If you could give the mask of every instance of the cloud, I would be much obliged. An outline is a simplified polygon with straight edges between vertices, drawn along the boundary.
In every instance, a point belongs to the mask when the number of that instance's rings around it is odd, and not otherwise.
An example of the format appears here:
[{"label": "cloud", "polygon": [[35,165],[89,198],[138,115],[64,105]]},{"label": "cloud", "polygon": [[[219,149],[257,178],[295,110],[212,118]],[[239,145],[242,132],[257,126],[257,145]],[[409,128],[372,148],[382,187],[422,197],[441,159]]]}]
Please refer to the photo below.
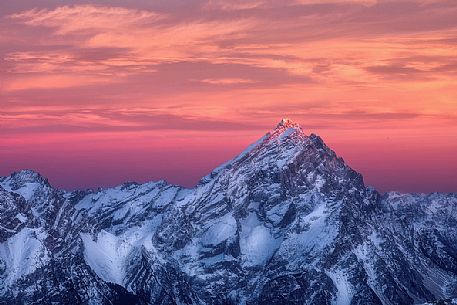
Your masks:
[{"label": "cloud", "polygon": [[384,78],[393,80],[404,79],[405,81],[430,80],[428,81],[435,80],[452,78],[457,70],[457,64],[452,57],[441,55],[420,55],[414,56],[398,58],[392,58],[382,61],[377,65],[365,66],[366,71]]},{"label": "cloud", "polygon": [[126,75],[143,71],[151,72],[150,63],[136,58],[131,54],[130,50],[123,48],[105,48],[67,47],[63,49],[36,51],[25,51],[9,53],[4,59],[9,65],[8,72],[13,73],[55,73],[59,74],[66,73],[90,73],[95,76]]},{"label": "cloud", "polygon": [[322,4],[358,4],[366,6],[372,6],[377,4],[379,0],[295,0],[294,2],[297,4],[305,5]]},{"label": "cloud", "polygon": [[71,75],[59,74],[45,75],[39,74],[41,75],[30,75],[22,76],[16,79],[5,80],[0,88],[0,92],[3,91],[36,90],[47,89],[59,89],[92,85],[111,83],[115,81],[113,78],[102,78],[89,75]]},{"label": "cloud", "polygon": [[0,116],[2,124],[2,133],[14,134],[27,133],[55,133],[108,132],[120,132],[166,130],[200,130],[211,131],[260,129],[256,121],[243,122],[215,119],[207,116],[187,114],[174,109],[158,108],[88,108],[82,109],[68,108],[53,108],[49,107],[45,109],[32,108],[27,110],[0,111]]},{"label": "cloud", "polygon": [[201,82],[211,84],[220,85],[224,85],[243,84],[251,84],[256,82],[254,81],[249,79],[235,78],[227,78],[211,79],[205,78],[207,79],[202,79]]},{"label": "cloud", "polygon": [[250,1],[245,1],[235,0],[231,1],[217,0],[209,0],[202,5],[202,9],[205,10],[213,10],[234,11],[252,9],[262,6],[266,4],[266,1],[262,0]]},{"label": "cloud", "polygon": [[64,6],[58,7],[52,10],[48,9],[34,9],[10,15],[10,18],[19,22],[32,26],[42,26],[56,28],[58,34],[63,35],[81,31],[94,31],[119,29],[123,27],[128,27],[153,22],[159,19],[159,15],[151,11],[131,9],[120,7],[114,7],[87,5],[76,5],[74,6]]},{"label": "cloud", "polygon": [[[174,22],[166,15],[148,11],[117,7],[110,7],[87,5],[58,7],[54,9],[34,9],[10,15],[9,19],[34,28],[48,27],[53,31],[49,35],[49,40],[42,40],[39,44],[23,46],[29,50],[10,52],[4,57],[10,73],[90,73],[101,76],[120,75],[127,75],[154,71],[153,65],[170,62],[195,60],[212,61],[221,50],[216,42],[219,37],[227,37],[238,38],[243,36],[245,31],[252,27],[253,20],[230,20],[223,23],[216,21],[199,19],[188,22]],[[60,42],[60,47],[53,45],[56,40]]]},{"label": "cloud", "polygon": [[[260,108],[271,102],[281,109],[285,103],[307,104],[308,100],[333,100],[338,111],[346,110],[348,101],[361,101],[370,105],[369,112],[384,113],[409,113],[415,103],[447,105],[456,96],[452,78],[456,63],[452,61],[457,7],[448,1],[368,1],[310,0],[278,2],[261,0],[245,2],[200,1],[189,3],[185,10],[180,6],[169,4],[166,9],[157,9],[157,5],[118,7],[95,5],[62,6],[55,8],[25,10],[2,20],[14,28],[16,38],[12,46],[2,43],[0,50],[6,70],[2,75],[4,104],[11,105],[15,103],[56,104],[72,103],[82,105],[91,103],[119,105],[127,102],[135,106],[193,103],[203,112],[215,104],[226,110],[233,100],[242,101],[231,114],[234,118],[241,113],[246,105],[253,104]],[[383,105],[381,101],[391,99],[395,94],[405,100],[405,107],[390,103]],[[438,95],[429,93],[439,89],[444,92],[438,101]],[[350,102],[351,107],[366,109],[355,102]],[[215,115],[225,119],[226,111]],[[4,24],[0,24],[0,33],[4,31]]]},{"label": "cloud", "polygon": [[372,66],[366,67],[366,70],[372,73],[381,75],[387,77],[392,78],[396,78],[401,77],[408,78],[411,80],[415,79],[418,75],[424,77],[426,71],[421,70],[413,67],[409,67],[402,65],[397,65],[392,64],[388,65],[382,65]]}]

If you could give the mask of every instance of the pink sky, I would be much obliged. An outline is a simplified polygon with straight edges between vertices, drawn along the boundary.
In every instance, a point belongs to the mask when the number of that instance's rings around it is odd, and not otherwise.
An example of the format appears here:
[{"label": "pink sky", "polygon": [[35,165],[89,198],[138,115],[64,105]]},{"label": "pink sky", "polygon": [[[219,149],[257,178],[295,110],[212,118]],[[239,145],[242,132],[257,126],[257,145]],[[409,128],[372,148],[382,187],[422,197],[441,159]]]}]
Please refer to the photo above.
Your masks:
[{"label": "pink sky", "polygon": [[282,117],[288,117],[300,123],[307,133],[316,133],[354,168],[364,175],[366,183],[382,191],[395,190],[416,192],[457,191],[457,2],[453,0],[380,0],[189,1],[121,1],[105,0],[93,1],[20,0],[0,2],[0,176],[26,167],[38,170],[55,185],[69,189],[114,185],[129,180],[143,181],[163,179],[190,187],[213,168],[232,157],[276,125]]}]

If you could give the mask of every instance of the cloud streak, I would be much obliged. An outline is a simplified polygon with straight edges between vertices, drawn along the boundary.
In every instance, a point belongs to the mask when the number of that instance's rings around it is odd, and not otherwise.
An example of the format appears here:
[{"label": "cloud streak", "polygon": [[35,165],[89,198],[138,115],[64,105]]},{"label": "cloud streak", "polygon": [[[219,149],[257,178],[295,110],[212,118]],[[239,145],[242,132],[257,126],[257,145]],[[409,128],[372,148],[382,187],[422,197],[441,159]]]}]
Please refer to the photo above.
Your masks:
[{"label": "cloud streak", "polygon": [[52,9],[34,9],[10,15],[10,19],[32,26],[43,26],[57,29],[55,34],[62,35],[70,34],[83,31],[92,32],[115,30],[123,27],[127,27],[155,22],[159,19],[159,15],[149,11],[123,8],[124,7],[114,7],[87,5],[77,5],[73,6],[63,6]]}]

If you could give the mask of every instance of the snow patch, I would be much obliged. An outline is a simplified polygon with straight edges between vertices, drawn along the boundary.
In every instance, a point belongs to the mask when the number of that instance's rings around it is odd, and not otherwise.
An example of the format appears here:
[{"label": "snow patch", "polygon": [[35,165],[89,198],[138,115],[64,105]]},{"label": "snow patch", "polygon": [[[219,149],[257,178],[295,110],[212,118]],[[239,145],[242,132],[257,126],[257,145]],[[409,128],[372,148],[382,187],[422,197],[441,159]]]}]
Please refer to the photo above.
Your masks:
[{"label": "snow patch", "polygon": [[86,262],[97,275],[106,282],[111,282],[122,286],[125,275],[125,262],[128,256],[131,252],[133,248],[131,244],[122,240],[110,233],[103,230],[97,235],[97,240],[93,240],[89,233],[81,233],[80,235],[83,241],[84,247],[84,257]]},{"label": "snow patch", "polygon": [[267,218],[271,221],[276,225],[280,223],[283,219],[288,210],[289,210],[290,204],[278,204],[266,212]]},{"label": "snow patch", "polygon": [[0,243],[0,258],[6,265],[6,277],[4,280],[5,287],[15,283],[19,279],[24,276],[32,273],[37,269],[43,266],[48,262],[49,258],[47,250],[42,241],[48,236],[40,229],[24,228],[16,234],[3,243]]},{"label": "snow patch", "polygon": [[262,224],[261,224],[254,213],[252,213],[243,221],[240,239],[240,245],[242,256],[243,265],[248,266],[256,266],[264,264],[272,257],[282,242],[282,238],[274,238],[269,229]]},{"label": "snow patch", "polygon": [[[117,236],[105,230],[100,231],[94,240],[90,234],[86,233],[81,233],[80,235],[84,245],[84,257],[86,262],[99,277],[106,281],[122,285],[125,277],[129,255],[136,249],[142,247],[152,253],[157,254],[157,250],[152,243],[152,238],[154,233],[162,220],[162,215],[158,215],[141,226],[129,228],[128,230]],[[161,259],[158,255],[154,255],[157,259]]]},{"label": "snow patch", "polygon": [[209,227],[209,228],[203,235],[201,239],[202,244],[211,244],[216,245],[228,239],[236,234],[236,221],[234,217],[230,214],[226,214],[225,216],[220,219],[216,223]]},{"label": "snow patch", "polygon": [[286,138],[292,134],[298,129],[296,128],[291,127],[289,128],[288,128],[282,133],[281,134],[279,137],[280,142],[283,142],[285,138]]},{"label": "snow patch", "polygon": [[224,254],[220,254],[215,256],[201,259],[202,262],[206,268],[214,265],[221,262],[232,261],[236,261],[236,258],[232,257],[234,256]]},{"label": "snow patch", "polygon": [[21,223],[25,223],[27,221],[27,217],[21,213],[18,213],[16,216],[16,217]]},{"label": "snow patch", "polygon": [[326,271],[326,273],[331,279],[334,285],[337,289],[336,298],[333,303],[335,305],[350,305],[353,296],[352,287],[348,280],[346,274],[341,270],[337,270],[333,272]]},{"label": "snow patch", "polygon": [[338,229],[335,223],[327,221],[328,217],[325,204],[321,204],[315,208],[312,212],[298,220],[305,227],[304,231],[297,233],[290,233],[282,244],[280,250],[280,254],[287,256],[300,257],[313,253],[314,256],[319,256],[322,250],[334,240],[338,233]]},{"label": "snow patch", "polygon": [[17,190],[14,190],[14,191],[22,196],[27,200],[25,201],[30,201],[34,195],[35,193],[41,186],[39,183],[25,183],[24,186]]},{"label": "snow patch", "polygon": [[29,182],[25,183],[18,189],[13,189],[11,185],[11,179],[6,179],[6,180],[2,182],[1,186],[6,190],[20,195],[27,201],[30,201],[34,195],[37,190],[41,187],[40,183],[34,182]]},{"label": "snow patch", "polygon": [[377,249],[382,249],[382,246],[381,246],[384,241],[383,241],[382,237],[378,235],[376,231],[373,231],[368,237],[368,238]]}]

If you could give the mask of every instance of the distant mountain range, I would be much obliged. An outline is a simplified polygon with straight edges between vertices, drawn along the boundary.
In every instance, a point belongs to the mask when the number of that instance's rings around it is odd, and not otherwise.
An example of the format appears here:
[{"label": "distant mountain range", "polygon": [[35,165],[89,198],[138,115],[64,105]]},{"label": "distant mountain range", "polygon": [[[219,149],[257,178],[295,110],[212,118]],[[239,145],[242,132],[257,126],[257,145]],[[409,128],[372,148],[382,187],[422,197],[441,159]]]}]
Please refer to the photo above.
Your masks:
[{"label": "distant mountain range", "polygon": [[364,185],[362,176],[347,165],[316,134],[306,135],[297,123],[284,119],[272,130],[234,159],[222,165],[205,177],[192,190],[161,181],[142,184],[128,183],[110,189],[67,192],[54,188],[39,174],[29,169],[0,178],[0,304],[245,304],[335,304],[339,305],[372,304],[457,304],[457,194],[411,194],[389,193],[383,195]]}]

